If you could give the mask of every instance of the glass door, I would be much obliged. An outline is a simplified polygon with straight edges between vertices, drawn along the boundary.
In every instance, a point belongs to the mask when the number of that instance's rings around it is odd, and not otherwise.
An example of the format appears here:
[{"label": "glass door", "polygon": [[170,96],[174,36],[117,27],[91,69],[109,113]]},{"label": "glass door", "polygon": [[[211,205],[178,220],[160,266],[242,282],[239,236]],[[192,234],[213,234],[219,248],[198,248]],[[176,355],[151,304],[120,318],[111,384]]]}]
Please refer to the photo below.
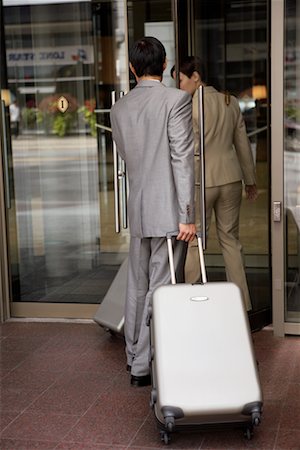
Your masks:
[{"label": "glass door", "polygon": [[11,116],[7,120],[6,183],[6,203],[9,240],[11,316],[91,318],[105,294],[128,250],[128,230],[121,227],[120,232],[115,234],[112,144],[109,128],[108,114],[111,103],[110,92],[128,89],[126,9],[123,1],[35,0],[3,0],[3,9],[5,44],[6,80],[5,90],[8,95],[5,112]]},{"label": "glass door", "polygon": [[[270,207],[270,156],[269,81],[269,4],[268,0],[242,2],[238,0],[221,0],[213,2],[209,0],[185,2],[181,0],[176,1],[179,20],[179,34],[181,41],[185,35],[189,42],[185,45],[180,44],[179,58],[185,57],[181,48],[188,49],[188,54],[200,57],[206,64],[209,83],[219,90],[236,96],[245,120],[256,168],[258,193],[258,199],[253,203],[243,197],[240,213],[240,240],[243,247],[246,273],[253,308],[249,316],[252,329],[259,329],[271,322],[271,283],[269,205]],[[209,280],[225,279],[224,263],[213,221],[209,231],[207,249],[205,253]],[[184,15],[180,13],[185,6],[189,4],[189,9]],[[190,36],[181,30],[190,30]],[[186,27],[186,20],[190,22]]]},{"label": "glass door", "polygon": [[295,0],[285,0],[285,2],[272,2],[272,28],[276,31],[272,35],[276,50],[276,57],[272,58],[272,97],[274,101],[274,111],[272,108],[272,137],[274,157],[272,169],[276,177],[272,187],[273,221],[272,233],[273,237],[273,263],[274,281],[273,285],[274,323],[274,331],[276,335],[295,334],[300,335],[300,226],[300,196],[300,108],[299,103],[300,81],[299,74],[300,10],[299,3]]},{"label": "glass door", "polygon": [[290,332],[300,334],[300,102],[299,98],[300,90],[300,62],[299,58],[300,54],[299,50],[300,46],[300,4],[295,0],[286,0],[285,5],[285,12],[284,85],[284,167],[283,171],[284,175],[284,218],[285,222],[284,233],[285,267],[285,284],[284,295],[286,332]]},{"label": "glass door", "polygon": [[[175,63],[175,39],[173,15],[173,4],[174,0],[134,0],[127,2],[128,14],[128,33],[129,47],[138,39],[144,36],[153,36],[160,40],[165,47],[167,56],[167,67],[163,75],[163,83],[167,86],[174,86],[175,84],[170,74],[170,70]],[[135,81],[131,73],[130,83],[130,87],[134,87]]]}]

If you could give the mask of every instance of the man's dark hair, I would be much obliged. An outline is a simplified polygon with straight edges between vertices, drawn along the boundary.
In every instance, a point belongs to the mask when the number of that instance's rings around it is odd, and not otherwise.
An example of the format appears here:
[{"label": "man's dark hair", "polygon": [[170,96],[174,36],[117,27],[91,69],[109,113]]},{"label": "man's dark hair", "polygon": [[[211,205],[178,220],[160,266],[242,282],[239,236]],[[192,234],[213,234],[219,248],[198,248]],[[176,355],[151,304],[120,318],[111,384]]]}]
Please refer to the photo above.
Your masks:
[{"label": "man's dark hair", "polygon": [[200,58],[194,56],[190,56],[186,58],[185,58],[180,65],[179,71],[181,72],[188,77],[191,78],[193,72],[198,72],[200,76],[202,81],[206,83],[207,82],[206,75],[206,70],[205,66],[203,62]]},{"label": "man's dark hair", "polygon": [[129,55],[129,60],[135,70],[137,76],[140,77],[149,75],[150,76],[162,76],[163,72],[163,66],[165,62],[166,58],[166,52],[164,47],[162,43],[157,39],[153,37],[143,37],[143,38],[135,42],[130,50]]}]

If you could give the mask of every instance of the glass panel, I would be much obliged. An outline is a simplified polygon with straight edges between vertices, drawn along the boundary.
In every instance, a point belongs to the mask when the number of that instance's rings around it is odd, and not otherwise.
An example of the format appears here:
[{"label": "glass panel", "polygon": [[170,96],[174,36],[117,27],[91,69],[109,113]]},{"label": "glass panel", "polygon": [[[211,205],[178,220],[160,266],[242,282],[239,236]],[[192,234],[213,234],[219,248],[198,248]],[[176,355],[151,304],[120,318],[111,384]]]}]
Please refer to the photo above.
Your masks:
[{"label": "glass panel", "polygon": [[[116,82],[116,65],[122,72],[126,66],[124,47],[124,11],[123,2],[60,1],[12,2],[8,0],[4,2],[4,16],[8,85],[11,95],[10,115],[12,142],[12,170],[14,189],[9,217],[12,296],[14,301],[78,303],[100,303],[127,251],[127,231],[114,239],[112,164],[111,157],[111,138],[104,135],[96,126],[97,117],[96,108],[111,107],[101,98],[99,85],[110,91]],[[106,28],[99,30],[93,16],[94,8],[100,3],[109,7],[111,14],[105,16]],[[98,33],[96,39],[101,45],[95,54],[94,33]],[[113,58],[115,48],[119,48],[118,61]],[[14,121],[20,110],[18,127]],[[123,253],[118,254],[120,245]]]},{"label": "glass panel", "polygon": [[[112,99],[112,92],[115,92],[117,101],[121,92],[125,93],[128,89],[128,75],[127,38],[124,27],[125,21],[125,5],[123,0],[102,0],[93,2],[93,23],[95,58],[95,71],[96,81],[95,86],[97,107],[95,111],[97,122],[100,169],[100,200],[101,222],[101,250],[111,261],[122,262],[128,249],[129,232],[121,226],[121,232],[115,234],[114,197],[113,154],[109,115]],[[122,193],[121,185],[118,192],[120,197],[120,206],[119,210],[121,225],[125,219],[121,212],[121,201]]]},{"label": "glass panel", "polygon": [[[144,36],[153,36],[160,40],[164,44],[166,51],[168,64],[163,77],[163,83],[167,86],[174,86],[174,82],[170,74],[170,69],[175,63],[175,49],[174,26],[172,18],[172,0],[134,0],[129,2],[128,3],[128,25],[129,47],[133,44],[134,41]],[[135,86],[135,81],[133,76],[131,76],[131,85]]]},{"label": "glass panel", "polygon": [[[240,0],[222,0],[215,2],[205,0],[200,2],[194,1],[194,54],[204,60],[207,65],[209,83],[222,92],[228,91],[237,97],[245,120],[248,134],[250,140],[257,173],[258,198],[254,203],[243,198],[240,213],[240,240],[243,246],[247,279],[254,313],[259,310],[270,309],[271,300],[269,253],[269,155],[269,145],[267,131],[268,123],[268,100],[267,77],[269,60],[268,53],[267,29],[268,25],[268,4],[267,0],[241,2]],[[225,278],[224,265],[213,222],[209,234],[206,257],[210,279],[218,279]]]},{"label": "glass panel", "polygon": [[300,104],[299,102],[300,94],[300,4],[295,0],[286,0],[285,5],[285,53],[284,74],[285,84],[284,88],[285,104],[285,131],[284,154],[284,188],[285,234],[285,251],[286,265],[285,288],[285,322],[300,322]]}]

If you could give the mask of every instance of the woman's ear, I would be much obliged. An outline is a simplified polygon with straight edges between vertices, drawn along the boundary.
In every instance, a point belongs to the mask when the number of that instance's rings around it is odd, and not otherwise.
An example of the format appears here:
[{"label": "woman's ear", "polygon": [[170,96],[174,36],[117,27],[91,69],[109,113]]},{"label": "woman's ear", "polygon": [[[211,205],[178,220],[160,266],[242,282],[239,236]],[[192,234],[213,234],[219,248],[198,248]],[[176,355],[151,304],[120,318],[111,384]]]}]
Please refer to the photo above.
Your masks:
[{"label": "woman's ear", "polygon": [[194,71],[191,78],[192,78],[195,83],[201,82],[201,78],[199,73],[196,71]]},{"label": "woman's ear", "polygon": [[163,65],[163,71],[165,71],[167,67],[168,62],[167,58],[166,58]]}]

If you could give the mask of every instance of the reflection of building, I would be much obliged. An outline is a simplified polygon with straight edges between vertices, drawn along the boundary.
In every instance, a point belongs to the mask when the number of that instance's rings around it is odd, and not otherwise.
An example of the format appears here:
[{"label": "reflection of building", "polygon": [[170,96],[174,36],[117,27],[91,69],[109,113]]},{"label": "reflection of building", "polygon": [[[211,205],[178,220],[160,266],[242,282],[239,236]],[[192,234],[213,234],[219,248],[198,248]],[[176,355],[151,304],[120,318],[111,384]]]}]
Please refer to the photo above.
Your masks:
[{"label": "reflection of building", "polygon": [[[38,115],[39,111],[39,105],[46,96],[67,93],[76,98],[79,107],[84,105],[85,101],[95,96],[94,89],[94,49],[92,35],[92,25],[90,5],[83,3],[78,4],[81,17],[78,21],[77,13],[69,14],[64,4],[39,5],[24,7],[21,1],[20,6],[5,7],[5,29],[7,46],[6,53],[8,82],[11,90],[18,98],[20,106],[23,111],[24,129],[30,131],[49,132],[49,128]],[[82,120],[79,127],[84,130],[84,124]]]}]

